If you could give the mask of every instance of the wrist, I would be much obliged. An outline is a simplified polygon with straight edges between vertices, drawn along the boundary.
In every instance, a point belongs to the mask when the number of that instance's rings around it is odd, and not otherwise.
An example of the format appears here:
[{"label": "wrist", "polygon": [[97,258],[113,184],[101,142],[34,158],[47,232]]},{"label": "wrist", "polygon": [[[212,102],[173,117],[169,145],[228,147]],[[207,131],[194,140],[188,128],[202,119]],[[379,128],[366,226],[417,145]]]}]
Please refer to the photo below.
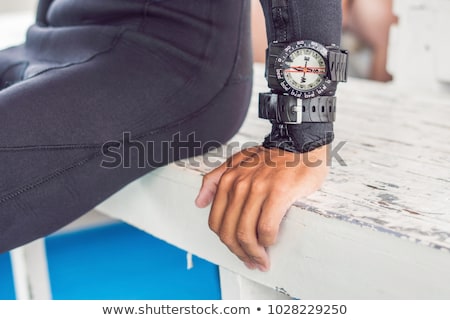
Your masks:
[{"label": "wrist", "polygon": [[321,123],[284,124],[281,124],[272,122],[272,129],[270,134],[266,136],[262,146],[269,148],[279,148],[290,152],[303,153],[309,152],[326,145],[332,143],[334,139],[333,124],[329,122]]}]

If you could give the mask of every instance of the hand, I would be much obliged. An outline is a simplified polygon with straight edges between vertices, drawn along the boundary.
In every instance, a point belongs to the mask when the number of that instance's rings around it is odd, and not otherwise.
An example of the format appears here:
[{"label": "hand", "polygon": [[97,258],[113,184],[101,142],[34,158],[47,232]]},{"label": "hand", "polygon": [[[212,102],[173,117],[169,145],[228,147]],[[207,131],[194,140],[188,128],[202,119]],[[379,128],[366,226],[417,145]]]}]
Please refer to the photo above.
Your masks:
[{"label": "hand", "polygon": [[209,221],[210,228],[219,236],[221,240],[248,268],[268,271],[271,263],[266,249],[276,243],[281,222],[287,211],[296,200],[306,197],[320,188],[328,173],[326,154],[327,150],[326,146],[304,154],[294,153],[278,149],[268,149],[261,146],[247,149],[237,153],[226,162],[205,176],[195,204],[199,207],[205,207],[212,203]]}]

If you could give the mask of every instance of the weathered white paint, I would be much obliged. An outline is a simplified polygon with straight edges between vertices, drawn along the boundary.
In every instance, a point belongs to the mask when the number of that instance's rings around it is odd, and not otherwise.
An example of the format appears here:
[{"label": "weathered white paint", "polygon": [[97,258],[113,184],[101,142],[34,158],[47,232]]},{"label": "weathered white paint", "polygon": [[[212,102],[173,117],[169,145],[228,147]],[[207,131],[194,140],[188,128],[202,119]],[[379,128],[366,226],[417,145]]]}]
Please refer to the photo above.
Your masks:
[{"label": "weathered white paint", "polygon": [[292,298],[285,294],[278,292],[272,288],[267,287],[251,280],[241,275],[228,270],[222,267],[219,267],[220,272],[221,294],[223,300],[291,300]]}]

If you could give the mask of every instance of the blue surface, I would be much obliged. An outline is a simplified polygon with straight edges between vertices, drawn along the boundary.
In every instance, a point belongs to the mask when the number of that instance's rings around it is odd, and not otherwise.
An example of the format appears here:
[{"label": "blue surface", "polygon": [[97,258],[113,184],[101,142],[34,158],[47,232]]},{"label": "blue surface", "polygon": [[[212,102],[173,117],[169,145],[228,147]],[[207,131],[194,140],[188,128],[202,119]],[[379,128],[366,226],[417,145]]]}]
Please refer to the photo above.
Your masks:
[{"label": "blue surface", "polygon": [[11,266],[9,254],[1,254],[0,257],[0,300],[10,300],[15,299],[14,287]]},{"label": "blue surface", "polygon": [[194,256],[194,268],[188,271],[186,267],[186,253],[145,233],[125,224],[112,225],[70,234],[50,237],[46,239],[51,282],[54,299],[76,300],[80,299],[107,300],[129,299],[142,300],[177,300],[181,299],[200,300],[220,299],[218,267]]},{"label": "blue surface", "polygon": [[[208,300],[221,298],[218,271],[217,266],[193,256],[194,268],[190,270],[186,270],[186,252],[178,249],[145,233],[125,224],[115,224],[107,226],[62,235],[52,236],[46,239],[48,260],[53,294],[54,299],[75,300],[125,300],[129,299],[138,300]],[[9,254],[1,254],[0,259],[0,300],[15,299],[11,266]]]}]

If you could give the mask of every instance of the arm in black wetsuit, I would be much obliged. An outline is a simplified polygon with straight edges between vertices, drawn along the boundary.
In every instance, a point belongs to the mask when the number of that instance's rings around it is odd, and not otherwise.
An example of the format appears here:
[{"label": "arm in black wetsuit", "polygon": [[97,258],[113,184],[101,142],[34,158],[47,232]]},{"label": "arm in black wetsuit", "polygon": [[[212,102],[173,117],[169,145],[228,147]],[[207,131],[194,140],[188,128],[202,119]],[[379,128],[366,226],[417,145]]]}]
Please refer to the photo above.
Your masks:
[{"label": "arm in black wetsuit", "polygon": [[[270,268],[270,260],[266,249],[276,242],[281,222],[288,209],[297,199],[305,197],[319,189],[328,174],[327,159],[327,146],[333,139],[333,123],[306,123],[297,125],[288,125],[289,135],[292,139],[295,150],[301,152],[291,152],[276,148],[257,147],[244,150],[236,154],[225,164],[205,176],[202,188],[196,203],[202,208],[212,202],[212,207],[209,222],[210,227],[236,256],[243,261],[248,268],[266,271]],[[288,15],[280,18],[290,20],[287,32],[274,25],[272,17],[272,0],[261,0],[266,19],[268,42],[272,41],[286,32],[286,41],[313,40],[324,45],[339,44],[341,32],[341,0],[288,0],[289,6]],[[275,126],[266,140],[275,140],[282,137]],[[334,86],[328,94],[333,95],[336,88]]]}]

